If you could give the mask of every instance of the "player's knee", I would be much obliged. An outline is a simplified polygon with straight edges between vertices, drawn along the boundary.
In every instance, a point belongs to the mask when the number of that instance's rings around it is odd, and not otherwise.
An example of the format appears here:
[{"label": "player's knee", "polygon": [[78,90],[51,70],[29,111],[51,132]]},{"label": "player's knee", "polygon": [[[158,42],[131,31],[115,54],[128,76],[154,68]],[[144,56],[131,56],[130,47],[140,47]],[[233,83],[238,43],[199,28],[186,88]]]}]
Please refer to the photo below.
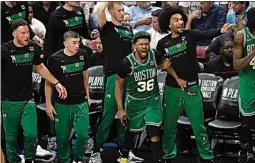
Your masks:
[{"label": "player's knee", "polygon": [[81,142],[86,142],[88,138],[88,133],[81,132],[77,132],[76,130],[76,134],[77,140],[79,140]]},{"label": "player's knee", "polygon": [[67,143],[68,141],[69,143],[69,135],[60,135],[62,136],[57,135],[57,142],[60,142],[58,143],[63,145]]},{"label": "player's knee", "polygon": [[160,137],[158,136],[153,136],[155,137],[151,137],[151,142],[156,142],[160,141]]},{"label": "player's knee", "polygon": [[152,142],[156,142],[160,140],[160,128],[156,126],[147,126],[147,128],[150,138]]},{"label": "player's knee", "polygon": [[6,142],[7,143],[12,146],[15,147],[16,147],[17,143],[17,137],[15,136],[9,136],[4,138],[7,140],[5,140]]},{"label": "player's knee", "polygon": [[24,136],[26,140],[31,141],[36,141],[38,136],[38,135],[36,131],[28,131],[24,133]]}]

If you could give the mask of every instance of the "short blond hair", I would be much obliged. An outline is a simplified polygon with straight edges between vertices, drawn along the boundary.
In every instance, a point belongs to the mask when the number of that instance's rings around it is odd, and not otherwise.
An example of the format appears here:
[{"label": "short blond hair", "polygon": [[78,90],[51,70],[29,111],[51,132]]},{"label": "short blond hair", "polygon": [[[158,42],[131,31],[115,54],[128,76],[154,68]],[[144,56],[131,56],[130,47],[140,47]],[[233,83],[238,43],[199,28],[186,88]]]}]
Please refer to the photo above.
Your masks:
[{"label": "short blond hair", "polygon": [[124,3],[120,1],[113,1],[111,2],[110,2],[108,6],[108,10],[114,9],[112,8],[116,5],[123,5]]}]

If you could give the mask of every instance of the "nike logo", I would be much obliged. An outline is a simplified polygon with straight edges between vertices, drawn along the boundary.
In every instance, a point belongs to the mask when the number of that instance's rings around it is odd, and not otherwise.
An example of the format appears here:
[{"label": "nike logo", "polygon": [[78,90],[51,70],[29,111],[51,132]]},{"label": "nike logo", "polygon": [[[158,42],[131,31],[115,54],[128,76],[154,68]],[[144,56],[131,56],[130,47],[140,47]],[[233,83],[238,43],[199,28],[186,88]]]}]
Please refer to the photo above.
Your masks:
[{"label": "nike logo", "polygon": [[66,61],[65,60],[61,60],[62,63]]},{"label": "nike logo", "polygon": [[11,50],[11,52],[14,52],[16,50]]}]

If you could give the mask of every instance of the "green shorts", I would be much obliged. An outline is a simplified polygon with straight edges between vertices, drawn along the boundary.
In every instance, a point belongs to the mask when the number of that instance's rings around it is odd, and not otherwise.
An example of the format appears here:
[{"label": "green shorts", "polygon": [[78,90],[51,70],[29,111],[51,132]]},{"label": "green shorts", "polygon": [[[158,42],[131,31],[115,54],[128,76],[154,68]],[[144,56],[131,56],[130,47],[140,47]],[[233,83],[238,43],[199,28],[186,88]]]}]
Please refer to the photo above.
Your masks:
[{"label": "green shorts", "polygon": [[159,127],[162,123],[163,116],[162,109],[162,102],[159,94],[153,96],[148,99],[141,99],[143,100],[136,99],[128,95],[126,97],[125,103],[125,107],[127,114],[130,119],[130,131],[134,132],[138,132],[144,130],[147,125],[155,126]]},{"label": "green shorts", "polygon": [[255,96],[253,95],[254,96],[249,96],[245,95],[243,96],[239,95],[239,100],[238,98],[239,105],[239,109],[240,111],[243,116],[251,116],[255,115]]}]

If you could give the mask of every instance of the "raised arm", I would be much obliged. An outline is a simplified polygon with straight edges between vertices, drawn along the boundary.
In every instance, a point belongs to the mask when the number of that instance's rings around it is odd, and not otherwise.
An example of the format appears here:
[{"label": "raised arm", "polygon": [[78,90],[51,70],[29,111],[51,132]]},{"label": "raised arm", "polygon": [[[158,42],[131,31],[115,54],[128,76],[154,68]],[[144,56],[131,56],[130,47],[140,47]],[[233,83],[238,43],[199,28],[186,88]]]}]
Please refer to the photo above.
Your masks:
[{"label": "raised arm", "polygon": [[110,2],[100,2],[98,5],[97,12],[96,10],[97,16],[97,20],[99,28],[102,29],[106,23],[107,19],[106,18],[105,10],[108,6]]},{"label": "raised arm", "polygon": [[236,35],[234,41],[233,59],[233,68],[238,71],[238,70],[242,70],[243,69],[247,66],[249,65],[249,64],[255,56],[255,50],[253,50],[251,54],[246,56],[247,57],[243,57],[243,49],[244,35],[242,31],[238,31]]},{"label": "raised arm", "polygon": [[185,30],[191,30],[192,22],[194,19],[200,16],[201,12],[197,11],[195,11],[189,15],[188,18],[187,22],[186,23]]},{"label": "raised arm", "polygon": [[192,30],[191,32],[192,38],[196,39],[194,40],[196,41],[200,41],[208,39],[212,39],[220,35],[229,31],[230,30],[230,26],[229,24],[225,24],[221,29],[215,29],[204,31],[196,30]]}]

